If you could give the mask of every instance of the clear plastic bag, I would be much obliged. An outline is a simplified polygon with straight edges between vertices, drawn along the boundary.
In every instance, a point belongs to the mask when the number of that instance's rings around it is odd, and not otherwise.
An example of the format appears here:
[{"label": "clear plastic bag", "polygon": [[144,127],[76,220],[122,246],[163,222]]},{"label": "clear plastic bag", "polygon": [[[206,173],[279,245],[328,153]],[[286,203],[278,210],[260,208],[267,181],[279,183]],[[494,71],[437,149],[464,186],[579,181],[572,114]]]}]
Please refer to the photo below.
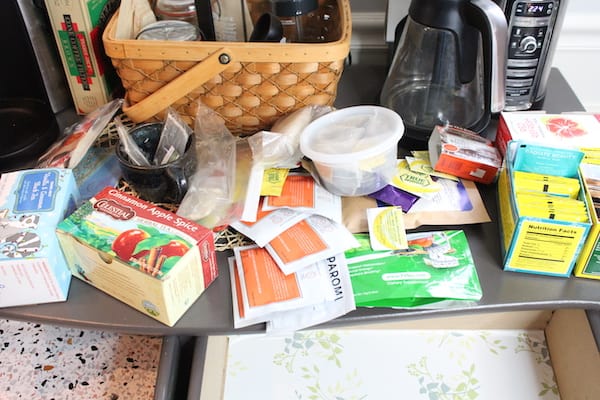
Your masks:
[{"label": "clear plastic bag", "polygon": [[237,140],[226,127],[222,119],[209,107],[199,106],[194,132],[196,136],[197,168],[191,180],[190,186],[178,209],[177,214],[192,220],[210,229],[216,229],[238,219],[242,212],[252,160],[252,153],[245,139]]},{"label": "clear plastic bag", "polygon": [[273,167],[290,168],[298,167],[303,156],[300,150],[299,142],[301,133],[308,124],[323,115],[333,111],[331,106],[310,105],[302,108],[277,120],[269,132],[260,132],[249,138],[253,151],[256,160],[264,164],[265,168]]},{"label": "clear plastic bag", "polygon": [[80,161],[84,158],[87,152],[104,130],[123,103],[123,99],[115,99],[99,107],[87,115],[80,121],[65,129],[64,136],[47,150],[39,159],[37,165],[38,168],[56,167],[57,168],[75,168]]}]

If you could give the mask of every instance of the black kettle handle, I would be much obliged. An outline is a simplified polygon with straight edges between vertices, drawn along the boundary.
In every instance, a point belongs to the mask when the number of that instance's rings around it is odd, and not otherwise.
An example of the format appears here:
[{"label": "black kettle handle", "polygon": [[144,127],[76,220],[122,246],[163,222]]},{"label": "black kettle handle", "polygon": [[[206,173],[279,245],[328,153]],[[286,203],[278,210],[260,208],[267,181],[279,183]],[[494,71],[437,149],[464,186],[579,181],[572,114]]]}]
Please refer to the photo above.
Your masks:
[{"label": "black kettle handle", "polygon": [[408,16],[404,16],[397,24],[395,28],[394,35],[394,40],[391,49],[389,49],[388,58],[389,56],[388,65],[388,74],[392,63],[393,59],[398,48],[399,43],[407,21]]},{"label": "black kettle handle", "polygon": [[398,23],[395,28],[394,35],[393,52],[395,53],[396,49],[397,50],[400,39],[407,21],[408,16],[404,16]]}]

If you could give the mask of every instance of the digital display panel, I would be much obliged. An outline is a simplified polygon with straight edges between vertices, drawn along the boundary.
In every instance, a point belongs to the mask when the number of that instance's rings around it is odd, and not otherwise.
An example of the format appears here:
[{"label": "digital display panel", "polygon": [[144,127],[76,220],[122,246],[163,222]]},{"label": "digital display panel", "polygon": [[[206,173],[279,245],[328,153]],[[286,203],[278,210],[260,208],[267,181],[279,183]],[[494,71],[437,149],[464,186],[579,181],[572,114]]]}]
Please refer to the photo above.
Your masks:
[{"label": "digital display panel", "polygon": [[532,3],[534,4],[527,4],[525,13],[528,14],[532,14],[541,13],[543,12],[545,7],[544,4],[538,4]]},{"label": "digital display panel", "polygon": [[517,15],[521,16],[532,17],[538,17],[551,15],[553,4],[552,2],[525,2],[523,3],[519,3],[517,7]]}]

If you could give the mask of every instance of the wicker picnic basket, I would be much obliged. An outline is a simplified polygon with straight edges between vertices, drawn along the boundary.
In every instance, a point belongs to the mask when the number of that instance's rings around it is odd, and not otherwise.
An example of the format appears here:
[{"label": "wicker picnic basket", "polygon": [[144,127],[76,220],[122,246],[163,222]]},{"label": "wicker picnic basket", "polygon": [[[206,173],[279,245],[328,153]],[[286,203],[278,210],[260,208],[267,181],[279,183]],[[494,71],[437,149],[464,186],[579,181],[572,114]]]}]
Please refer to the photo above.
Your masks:
[{"label": "wicker picnic basket", "polygon": [[337,0],[339,13],[339,35],[337,40],[325,43],[284,43],[199,41],[187,42],[140,40],[118,40],[114,38],[117,16],[117,12],[110,20],[103,34],[104,51],[111,59],[125,90],[125,104],[123,111],[134,122],[142,122],[162,117],[166,108],[172,106],[192,127],[199,103],[208,106],[224,119],[227,127],[236,135],[252,134],[260,130],[269,129],[278,118],[304,106],[313,104],[332,105],[336,97],[338,84],[350,46],[351,20],[349,0]]}]

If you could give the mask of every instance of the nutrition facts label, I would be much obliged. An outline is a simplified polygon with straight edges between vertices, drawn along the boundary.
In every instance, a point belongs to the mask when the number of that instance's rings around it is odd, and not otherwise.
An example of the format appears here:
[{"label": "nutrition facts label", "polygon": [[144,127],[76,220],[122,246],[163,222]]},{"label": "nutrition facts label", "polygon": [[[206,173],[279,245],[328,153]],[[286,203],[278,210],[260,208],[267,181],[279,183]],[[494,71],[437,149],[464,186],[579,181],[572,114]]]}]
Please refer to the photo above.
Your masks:
[{"label": "nutrition facts label", "polygon": [[587,228],[578,226],[552,224],[533,221],[528,221],[520,225],[520,233],[512,254],[510,266],[517,269],[521,268],[529,270],[550,273],[562,274],[570,267],[572,256],[576,250],[576,248],[582,241]]}]

